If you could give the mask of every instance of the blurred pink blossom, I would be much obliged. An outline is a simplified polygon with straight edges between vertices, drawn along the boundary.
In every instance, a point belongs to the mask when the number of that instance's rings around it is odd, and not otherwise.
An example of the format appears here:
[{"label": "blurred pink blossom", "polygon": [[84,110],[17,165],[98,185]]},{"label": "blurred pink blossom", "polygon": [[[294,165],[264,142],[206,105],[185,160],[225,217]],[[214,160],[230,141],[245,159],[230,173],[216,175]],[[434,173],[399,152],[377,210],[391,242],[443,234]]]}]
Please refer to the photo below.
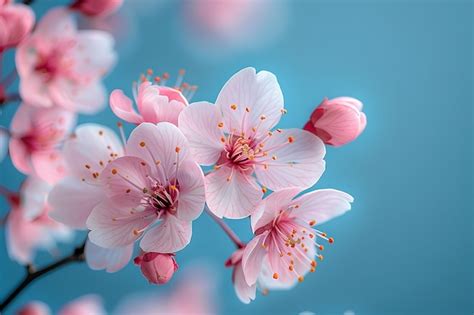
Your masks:
[{"label": "blurred pink blossom", "polygon": [[[292,129],[271,131],[276,125],[285,111],[283,107],[283,95],[275,75],[266,71],[256,72],[255,68],[245,68],[230,78],[219,94],[215,105],[205,102],[194,103],[184,109],[179,117],[179,127],[188,139],[195,159],[200,165],[214,165],[214,170],[206,176],[206,193],[207,203],[211,211],[219,217],[238,219],[249,216],[261,199],[266,187],[275,190],[293,186],[309,187],[316,183],[324,170],[325,164],[324,160],[325,148],[321,140],[310,133],[300,129]],[[258,181],[265,187],[260,188]]]},{"label": "blurred pink blossom", "polygon": [[189,103],[179,90],[164,86],[153,84],[148,81],[143,81],[133,92],[138,111],[138,114],[133,107],[132,100],[125,95],[122,90],[117,89],[112,92],[110,96],[110,106],[113,112],[120,118],[130,123],[139,124],[143,122],[149,122],[153,123],[164,122],[169,122],[175,125],[178,123],[178,117],[181,112]]},{"label": "blurred pink blossom", "polygon": [[365,128],[367,123],[365,114],[362,111],[363,104],[359,100],[348,97],[339,97],[330,100],[326,98],[323,101],[313,112],[309,120],[305,125],[304,129],[313,133],[319,137],[327,144],[335,146],[342,146],[356,139],[362,132]]},{"label": "blurred pink blossom", "polygon": [[22,307],[17,313],[17,315],[50,315],[51,313],[49,307],[45,303],[38,301],[32,301]]},{"label": "blurred pink blossom", "polygon": [[100,31],[79,31],[71,13],[64,8],[52,9],[41,19],[32,35],[19,46],[16,56],[16,63],[20,78],[20,93],[24,101],[30,105],[42,107],[60,106],[71,111],[92,114],[100,110],[105,103],[106,92],[101,80],[114,64],[116,59],[116,55],[113,49],[114,41],[111,35]]},{"label": "blurred pink blossom", "polygon": [[36,178],[30,177],[25,180],[22,186],[19,196],[10,196],[9,200],[11,209],[7,216],[6,227],[7,250],[11,258],[23,264],[32,263],[37,249],[53,249],[57,241],[69,241],[72,235],[70,229],[63,225],[50,219],[48,215],[50,208],[46,201],[48,192],[52,188],[47,183]]},{"label": "blurred pink blossom", "polygon": [[0,0],[0,53],[6,49],[17,45],[30,33],[35,21],[35,17],[34,13],[29,6],[21,4],[15,4],[8,1],[4,2]]},{"label": "blurred pink blossom", "polygon": [[153,252],[147,252],[137,256],[134,260],[135,264],[139,266],[144,276],[150,283],[157,284],[163,284],[167,283],[171,279],[173,275],[178,269],[178,265],[175,259],[174,254],[164,254]]},{"label": "blurred pink blossom", "polygon": [[[156,125],[149,123],[141,123],[131,134],[126,145],[127,155],[111,162],[100,175],[104,188],[106,198],[94,208],[87,220],[87,225],[90,230],[89,237],[91,241],[102,247],[109,248],[130,245],[143,236],[140,243],[141,248],[147,252],[173,253],[182,249],[190,242],[192,221],[201,215],[205,203],[204,178],[201,168],[192,159],[186,139],[176,126],[169,123],[160,123]],[[162,221],[159,225],[153,226],[157,221]]]},{"label": "blurred pink blossom", "polygon": [[70,8],[77,10],[83,14],[87,16],[94,17],[105,17],[113,13],[119,9],[123,5],[123,0],[75,0],[73,4],[71,4]]},{"label": "blurred pink blossom", "polygon": [[[99,296],[93,295],[85,295],[67,304],[61,309],[59,310],[58,315],[105,315],[106,313],[101,300]],[[17,313],[19,315],[48,315],[53,314],[49,308],[45,303],[38,301],[32,301],[22,307]]]},{"label": "blurred pink blossom", "polygon": [[75,123],[77,117],[74,113],[58,108],[39,108],[21,104],[14,116],[11,124],[9,150],[12,161],[15,167],[24,174],[33,174],[50,183],[54,183],[65,176],[65,169],[64,162],[59,147],[69,134]]},{"label": "blurred pink blossom", "polygon": [[[330,243],[334,242],[333,238],[328,237],[325,233],[313,228],[317,224],[321,224],[335,217],[343,214],[351,208],[350,203],[354,200],[351,196],[343,192],[331,189],[317,190],[295,198],[302,190],[301,188],[288,188],[273,193],[259,204],[256,211],[251,217],[252,229],[256,236],[247,244],[242,255],[242,267],[246,283],[250,286],[255,285],[263,272],[271,272],[275,288],[291,287],[298,281],[303,281],[305,274],[310,271],[314,272],[317,264],[315,257],[323,258],[318,252],[324,248],[318,241],[324,240]],[[272,282],[266,281],[267,288],[272,288]],[[266,265],[268,259],[268,269],[262,268]]]}]

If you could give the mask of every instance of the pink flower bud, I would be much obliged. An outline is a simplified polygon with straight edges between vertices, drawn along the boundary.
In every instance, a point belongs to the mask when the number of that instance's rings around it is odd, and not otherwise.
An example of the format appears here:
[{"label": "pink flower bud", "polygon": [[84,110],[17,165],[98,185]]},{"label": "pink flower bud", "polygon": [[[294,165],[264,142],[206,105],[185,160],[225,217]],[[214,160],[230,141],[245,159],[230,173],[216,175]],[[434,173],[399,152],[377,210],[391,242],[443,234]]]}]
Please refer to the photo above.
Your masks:
[{"label": "pink flower bud", "polygon": [[0,36],[0,52],[6,49],[17,45],[29,34],[34,24],[35,17],[33,12],[29,6],[21,4],[8,4],[8,2],[2,5],[0,0],[0,23],[1,27]]},{"label": "pink flower bud", "polygon": [[109,15],[115,12],[123,4],[123,0],[76,0],[70,7],[79,11],[83,14],[87,16],[94,17],[104,17]]},{"label": "pink flower bud", "polygon": [[17,313],[17,315],[49,315],[50,313],[49,307],[44,303],[42,302],[37,301],[33,301],[23,306]]},{"label": "pink flower bud", "polygon": [[366,117],[362,110],[363,105],[359,100],[348,97],[340,97],[330,100],[325,98],[322,102],[313,112],[309,120],[304,127],[304,129],[316,135],[323,140],[324,143],[335,146],[342,146],[356,139],[362,132],[366,125]]},{"label": "pink flower bud", "polygon": [[159,284],[164,284],[168,282],[172,277],[174,273],[178,270],[178,266],[176,262],[173,254],[164,254],[153,252],[147,252],[135,258],[134,261],[136,265],[140,266],[143,275],[148,279],[150,283]]}]

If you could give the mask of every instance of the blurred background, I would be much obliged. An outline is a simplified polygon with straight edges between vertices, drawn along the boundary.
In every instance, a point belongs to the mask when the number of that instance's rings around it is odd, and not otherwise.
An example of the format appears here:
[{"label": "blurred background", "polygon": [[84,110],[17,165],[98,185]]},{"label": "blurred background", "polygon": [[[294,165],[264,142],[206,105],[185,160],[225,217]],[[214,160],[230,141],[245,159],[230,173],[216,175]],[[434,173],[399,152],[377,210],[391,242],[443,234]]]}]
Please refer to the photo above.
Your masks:
[{"label": "blurred background", "polygon": [[[231,270],[224,267],[224,262],[235,248],[215,223],[204,213],[193,225],[193,242],[176,257],[182,270],[196,264],[207,267],[209,283],[214,283],[215,302],[221,314],[297,314],[305,311],[323,314],[472,314],[474,309],[473,120],[473,30],[474,6],[472,1],[337,1],[231,0],[226,7],[207,0],[179,1],[125,0],[125,4],[117,14],[101,22],[81,22],[82,26],[106,29],[116,36],[119,61],[105,82],[109,90],[121,88],[131,95],[131,82],[149,67],[159,73],[168,72],[174,77],[181,68],[186,69],[186,81],[200,86],[193,100],[214,100],[225,81],[239,69],[248,66],[276,73],[283,91],[288,112],[281,121],[280,127],[302,127],[315,107],[324,97],[351,96],[362,100],[368,120],[367,130],[354,142],[341,148],[328,148],[326,171],[316,188],[337,188],[355,196],[353,211],[321,227],[335,237],[336,243],[325,250],[325,259],[313,274],[291,291],[272,291],[266,296],[259,295],[250,305],[242,304],[235,295],[231,280]],[[150,286],[131,262],[124,270],[114,274],[90,270],[85,264],[70,265],[34,283],[12,305],[10,312],[32,299],[45,301],[54,310],[72,299],[87,293],[96,293],[102,296],[109,312],[126,296],[142,292],[165,294],[186,274],[178,272],[170,283],[162,287]],[[0,237],[0,296],[4,296],[23,276],[24,268],[8,259],[3,232]],[[6,158],[0,165],[0,183],[14,191],[18,188],[23,178]],[[108,107],[96,116],[80,116],[80,122],[98,122],[115,128],[117,119]],[[63,1],[34,1],[32,6],[38,17]],[[249,221],[229,223],[244,240],[249,240]],[[1,111],[0,125],[8,126],[17,105],[11,103]],[[50,261],[50,254],[42,252],[37,259],[40,263]],[[7,213],[8,205],[1,199],[0,215]],[[68,253],[72,245],[59,247],[59,255]],[[4,67],[13,67],[13,57],[8,55]],[[78,234],[77,244],[86,236]]]}]

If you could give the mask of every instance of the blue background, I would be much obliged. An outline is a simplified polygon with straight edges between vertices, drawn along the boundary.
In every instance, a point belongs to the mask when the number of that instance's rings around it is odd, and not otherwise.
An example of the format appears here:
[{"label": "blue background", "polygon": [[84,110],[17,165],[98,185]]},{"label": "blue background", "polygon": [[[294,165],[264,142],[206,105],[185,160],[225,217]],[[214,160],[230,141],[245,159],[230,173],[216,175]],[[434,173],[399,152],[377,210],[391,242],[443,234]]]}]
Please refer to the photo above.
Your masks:
[{"label": "blue background", "polygon": [[[347,309],[359,314],[470,314],[474,313],[473,208],[473,2],[467,1],[308,1],[277,2],[285,11],[275,37],[258,45],[242,43],[239,48],[202,44],[197,50],[193,46],[201,40],[187,30],[182,13],[183,3],[172,1],[160,3],[147,10],[122,9],[121,14],[128,15],[128,35],[121,39],[119,45],[120,62],[106,80],[108,89],[123,88],[129,96],[131,82],[147,67],[176,74],[181,67],[187,70],[187,81],[200,86],[194,100],[214,100],[227,78],[242,67],[250,66],[271,71],[279,78],[288,111],[280,123],[281,127],[302,126],[321,98],[347,95],[362,99],[369,124],[363,135],[354,142],[341,148],[329,148],[326,156],[327,170],[316,187],[341,189],[355,196],[353,211],[321,227],[336,237],[336,243],[325,251],[325,262],[292,291],[271,292],[248,305],[241,304],[234,293],[230,279],[231,271],[222,265],[233,249],[230,242],[209,217],[202,215],[194,224],[193,242],[177,256],[182,269],[198,261],[207,264],[217,278],[217,303],[222,314],[296,314],[302,311],[311,311],[320,314],[343,314]],[[10,308],[10,312],[31,299],[46,301],[55,311],[68,301],[85,293],[99,293],[104,299],[109,311],[124,297],[135,292],[167,292],[177,281],[159,288],[148,285],[131,262],[124,270],[114,274],[89,270],[85,264],[69,266],[32,284]],[[0,292],[2,296],[22,278],[23,268],[8,259],[3,234],[0,238]],[[15,190],[23,179],[6,158],[0,165],[0,183]],[[80,122],[95,121],[114,127],[117,120],[108,108],[96,116],[81,116]],[[0,117],[0,125],[8,125],[17,105],[7,105]],[[249,238],[248,221],[230,223],[244,239]],[[39,15],[55,4],[51,1],[38,1],[32,6]],[[39,262],[50,260],[48,254],[40,254]],[[1,201],[1,213],[5,214],[9,206]],[[4,66],[12,68],[11,55]],[[61,247],[65,254],[70,246]]]}]

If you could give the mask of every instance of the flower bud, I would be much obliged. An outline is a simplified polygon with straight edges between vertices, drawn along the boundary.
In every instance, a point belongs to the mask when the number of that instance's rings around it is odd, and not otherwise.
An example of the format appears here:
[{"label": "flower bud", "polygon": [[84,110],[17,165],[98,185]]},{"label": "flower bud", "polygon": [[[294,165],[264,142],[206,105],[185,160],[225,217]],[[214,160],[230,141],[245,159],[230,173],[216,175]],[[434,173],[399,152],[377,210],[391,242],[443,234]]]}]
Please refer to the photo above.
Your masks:
[{"label": "flower bud", "polygon": [[76,0],[71,6],[72,9],[76,9],[86,16],[95,17],[104,17],[109,15],[116,11],[123,4],[123,0]]},{"label": "flower bud", "polygon": [[153,252],[146,252],[139,256],[134,259],[136,265],[140,266],[143,276],[148,279],[150,283],[159,284],[164,284],[168,282],[172,277],[174,273],[178,270],[178,266],[176,262],[173,254],[165,254]]},{"label": "flower bud", "polygon": [[2,5],[2,1],[0,0],[0,24],[2,29],[0,39],[0,52],[8,48],[14,47],[20,43],[31,31],[35,21],[35,16],[30,7],[22,4],[10,4],[7,2]]},{"label": "flower bud", "polygon": [[340,97],[330,100],[325,98],[322,102],[313,112],[309,120],[303,128],[321,138],[324,143],[335,146],[342,146],[356,139],[364,129],[366,125],[366,117],[362,110],[362,103],[356,99],[348,97]]}]

